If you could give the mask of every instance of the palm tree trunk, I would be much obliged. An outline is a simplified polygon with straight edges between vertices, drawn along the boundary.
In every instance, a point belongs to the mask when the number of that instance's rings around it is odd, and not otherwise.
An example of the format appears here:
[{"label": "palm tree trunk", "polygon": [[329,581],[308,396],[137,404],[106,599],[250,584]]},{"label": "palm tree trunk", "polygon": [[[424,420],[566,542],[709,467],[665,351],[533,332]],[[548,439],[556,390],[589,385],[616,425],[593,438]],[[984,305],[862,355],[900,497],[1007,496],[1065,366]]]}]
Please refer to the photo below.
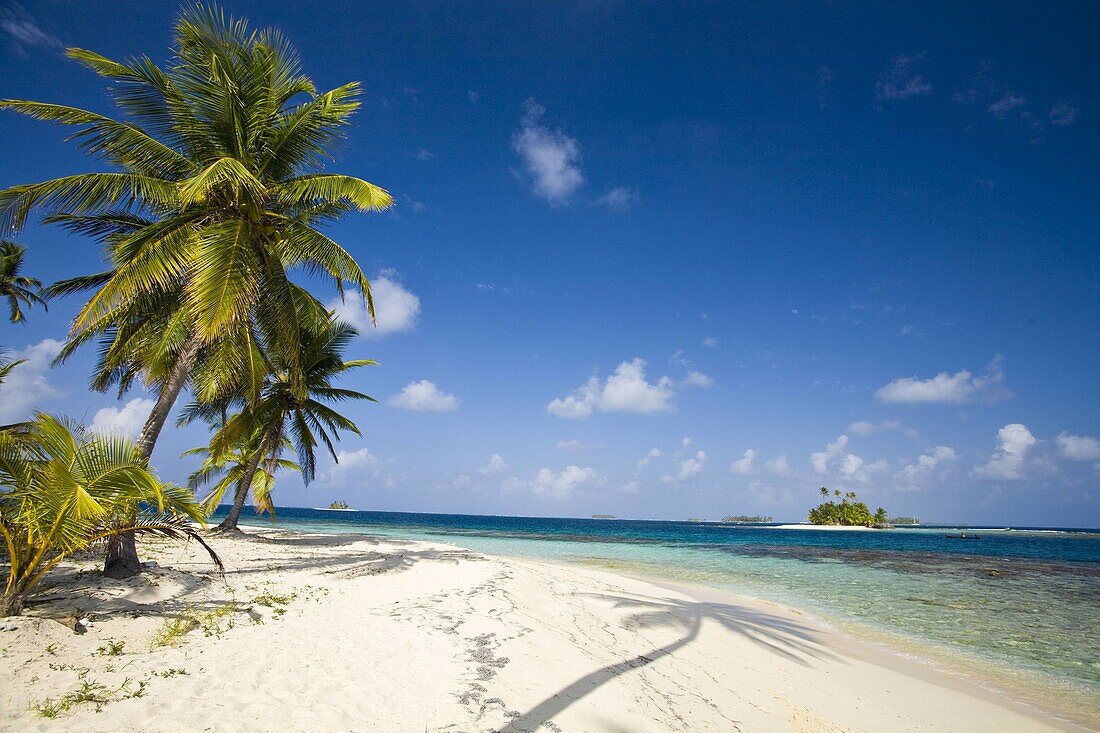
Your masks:
[{"label": "palm tree trunk", "polygon": [[[200,344],[198,338],[193,335],[185,343],[167,380],[162,384],[157,401],[147,420],[137,441],[137,449],[147,461],[151,456],[162,429],[180,393],[187,382],[196,359]],[[129,532],[109,538],[103,572],[104,576],[119,579],[128,578],[141,573],[141,562],[137,553],[136,542],[133,532]]]},{"label": "palm tree trunk", "polygon": [[263,451],[263,442],[251,458],[245,474],[237,485],[234,501],[225,519],[214,530],[220,532],[237,530],[238,521],[256,472],[262,459]]},{"label": "palm tree trunk", "polygon": [[0,617],[17,616],[21,614],[24,606],[24,596],[21,594],[5,594],[0,599]]}]

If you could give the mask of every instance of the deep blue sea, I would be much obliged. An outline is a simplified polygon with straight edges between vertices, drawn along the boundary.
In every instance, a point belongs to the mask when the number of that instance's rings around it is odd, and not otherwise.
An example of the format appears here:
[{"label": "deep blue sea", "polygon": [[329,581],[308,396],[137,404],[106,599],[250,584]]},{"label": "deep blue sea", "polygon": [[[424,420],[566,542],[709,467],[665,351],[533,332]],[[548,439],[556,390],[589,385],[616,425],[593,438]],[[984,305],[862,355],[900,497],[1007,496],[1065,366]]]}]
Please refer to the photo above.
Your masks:
[{"label": "deep blue sea", "polygon": [[[858,532],[696,522],[613,520],[337,511],[279,508],[277,527],[331,533],[360,533],[447,542],[482,552],[580,564],[710,586],[810,610],[837,625],[922,657],[941,655],[970,675],[1038,691],[1036,697],[1058,695],[1060,705],[1080,703],[1088,718],[1100,705],[1100,529],[918,527]],[[950,539],[963,529],[981,540]],[[247,524],[269,523],[267,518],[246,517]]]}]

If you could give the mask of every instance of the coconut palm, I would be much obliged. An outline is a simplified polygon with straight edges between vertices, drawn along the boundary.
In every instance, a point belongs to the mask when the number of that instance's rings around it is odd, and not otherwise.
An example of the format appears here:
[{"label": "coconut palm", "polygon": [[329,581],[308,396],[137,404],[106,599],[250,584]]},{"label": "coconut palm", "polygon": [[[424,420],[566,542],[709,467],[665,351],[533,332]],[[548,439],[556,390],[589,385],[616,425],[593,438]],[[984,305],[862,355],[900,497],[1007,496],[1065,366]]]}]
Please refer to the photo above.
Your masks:
[{"label": "coconut palm", "polygon": [[[216,457],[211,453],[209,445],[187,451],[184,455],[205,455],[203,465],[189,476],[188,485],[195,492],[204,487],[211,487],[199,505],[207,515],[215,511],[227,493],[241,484],[250,465],[254,452],[259,449],[258,440],[262,433],[254,433],[224,454]],[[275,508],[272,496],[276,472],[280,470],[299,471],[300,467],[295,462],[277,457],[268,456],[267,460],[261,458],[260,467],[255,473],[247,490],[252,497],[252,503],[258,514],[266,513],[275,519]],[[289,440],[283,440],[282,450],[292,446]]]},{"label": "coconut palm", "polygon": [[[299,469],[307,485],[314,477],[316,465],[315,448],[322,442],[334,460],[338,460],[334,444],[342,430],[360,435],[359,427],[324,403],[351,400],[376,400],[359,392],[334,386],[333,381],[355,368],[377,364],[372,360],[343,360],[342,353],[356,333],[355,328],[330,316],[320,323],[308,318],[303,320],[298,353],[290,360],[277,355],[272,364],[273,370],[258,400],[242,405],[240,411],[228,418],[212,438],[209,451],[215,462],[246,445],[249,457],[235,489],[234,502],[218,530],[236,530],[241,510],[263,464],[263,474],[273,476],[283,449],[288,441],[296,449]],[[198,418],[212,419],[223,407],[207,403],[194,403],[185,409],[180,423],[186,423]],[[293,373],[293,365],[302,370],[297,378]]]},{"label": "coconut palm", "polygon": [[149,469],[145,459],[128,438],[97,435],[72,422],[40,413],[19,432],[0,431],[0,529],[9,572],[0,601],[0,616],[20,614],[27,597],[48,572],[73,553],[88,549],[92,544],[121,533],[151,533],[175,539],[195,539],[203,545],[220,569],[222,563],[189,523],[204,520],[202,512],[188,490],[160,482]]},{"label": "coconut palm", "polygon": [[0,298],[7,298],[9,309],[9,318],[12,323],[25,322],[24,305],[28,307],[35,303],[46,305],[41,295],[41,282],[36,279],[20,275],[25,254],[25,248],[13,242],[0,239]]},{"label": "coconut palm", "polygon": [[[19,100],[0,101],[0,107],[77,128],[73,136],[89,154],[102,157],[117,170],[68,176],[0,191],[0,227],[18,229],[35,207],[80,232],[102,235],[108,244],[109,269],[65,284],[60,290],[95,290],[72,324],[70,344],[102,339],[109,346],[124,344],[116,374],[125,379],[140,374],[158,396],[136,446],[148,458],[180,391],[194,380],[199,364],[216,383],[233,383],[259,352],[258,339],[271,349],[294,355],[299,337],[294,303],[300,294],[287,277],[294,267],[332,278],[341,294],[346,282],[360,291],[373,315],[369,282],[351,255],[317,228],[351,210],[383,210],[394,203],[387,191],[353,176],[316,172],[323,160],[329,159],[359,101],[359,85],[353,82],[321,94],[301,71],[297,54],[277,30],[251,31],[246,22],[200,6],[184,12],[176,27],[171,62],[163,70],[145,56],[119,63],[87,50],[71,49],[66,53],[109,81],[122,121],[70,106]],[[126,538],[107,558],[120,574],[132,574],[140,568],[132,541]],[[164,324],[156,363],[137,358],[150,352],[128,347],[135,328],[148,335]],[[258,396],[260,382],[253,380],[252,398]],[[291,380],[299,370],[290,363]]]}]

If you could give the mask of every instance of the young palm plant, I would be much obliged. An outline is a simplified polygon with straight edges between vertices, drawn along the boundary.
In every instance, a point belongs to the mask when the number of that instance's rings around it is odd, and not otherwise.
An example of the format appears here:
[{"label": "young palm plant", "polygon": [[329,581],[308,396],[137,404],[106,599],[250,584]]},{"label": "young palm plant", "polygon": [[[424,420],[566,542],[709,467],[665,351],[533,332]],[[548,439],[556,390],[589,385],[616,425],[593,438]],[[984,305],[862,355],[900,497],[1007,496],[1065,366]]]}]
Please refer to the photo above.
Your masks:
[{"label": "young palm plant", "polygon": [[[296,449],[298,467],[307,485],[315,476],[315,447],[322,442],[336,461],[334,442],[342,430],[361,435],[357,425],[324,403],[351,400],[376,400],[362,393],[334,386],[333,381],[355,368],[377,364],[372,360],[342,360],[343,352],[356,333],[354,328],[330,316],[319,322],[307,317],[302,323],[298,353],[288,360],[277,355],[272,361],[273,370],[258,400],[243,404],[240,411],[229,417],[212,438],[208,452],[214,462],[222,461],[236,451],[238,456],[247,458],[235,487],[234,502],[218,530],[235,530],[249,491],[253,487],[262,464],[264,474],[272,476],[287,441]],[[209,403],[194,403],[185,410],[180,423],[186,423],[198,418],[212,419],[220,408]],[[301,368],[300,376],[294,377],[292,367]]]},{"label": "young palm plant", "polygon": [[159,481],[132,442],[125,438],[97,435],[72,422],[39,413],[21,431],[0,431],[0,527],[8,568],[7,579],[0,600],[0,616],[19,615],[28,596],[48,572],[73,553],[87,549],[95,543],[124,532],[156,534],[178,540],[197,539],[220,569],[221,561],[190,524],[205,517],[188,490]]},{"label": "young palm plant", "polygon": [[[255,451],[259,450],[258,439],[261,434],[253,434],[226,453],[216,458],[212,455],[209,446],[203,446],[187,451],[184,455],[205,455],[203,465],[189,477],[188,486],[197,493],[201,488],[210,487],[200,504],[205,514],[209,515],[217,509],[225,495],[242,483]],[[269,455],[266,460],[261,458],[260,467],[255,473],[248,489],[255,510],[260,514],[266,513],[275,519],[275,508],[272,496],[277,472],[281,470],[299,471],[300,467],[293,461]],[[289,440],[283,440],[282,449],[293,447]]]},{"label": "young palm plant", "polygon": [[[341,294],[346,282],[358,289],[374,314],[369,283],[353,257],[318,228],[353,209],[379,211],[394,204],[386,190],[353,176],[319,172],[359,104],[359,85],[353,82],[321,94],[301,71],[297,54],[277,30],[251,31],[245,21],[226,18],[220,10],[198,6],[185,12],[177,24],[170,63],[163,70],[146,57],[117,62],[90,51],[71,48],[67,54],[111,82],[111,92],[123,121],[70,106],[19,100],[1,101],[0,107],[77,128],[72,136],[89,154],[103,157],[116,170],[74,175],[0,191],[0,228],[19,229],[35,207],[80,231],[105,237],[110,261],[106,271],[69,282],[61,289],[95,291],[71,324],[70,344],[99,339],[115,345],[118,333],[131,334],[136,324],[169,323],[156,363],[140,362],[141,350],[129,350],[118,375],[141,375],[158,396],[137,442],[138,451],[149,457],[174,403],[201,365],[227,383],[255,356],[257,339],[291,356],[297,352],[298,324],[289,269],[300,268],[332,278]],[[125,536],[108,554],[107,566],[119,576],[140,570],[132,537]],[[289,376],[296,381],[299,368],[291,362]]]},{"label": "young palm plant", "polygon": [[0,297],[8,301],[10,323],[25,322],[24,306],[29,307],[35,303],[46,305],[41,295],[42,284],[36,279],[20,275],[25,254],[25,248],[13,242],[2,240],[0,244]]}]

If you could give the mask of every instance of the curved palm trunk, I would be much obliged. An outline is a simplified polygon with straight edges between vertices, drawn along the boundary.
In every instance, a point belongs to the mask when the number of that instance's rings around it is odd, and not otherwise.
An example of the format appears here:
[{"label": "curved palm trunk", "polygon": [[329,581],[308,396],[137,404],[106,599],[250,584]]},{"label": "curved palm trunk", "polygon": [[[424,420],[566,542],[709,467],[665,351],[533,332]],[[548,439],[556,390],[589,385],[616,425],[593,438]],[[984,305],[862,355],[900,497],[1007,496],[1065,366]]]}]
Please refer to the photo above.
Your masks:
[{"label": "curved palm trunk", "polygon": [[[198,338],[192,335],[184,345],[168,378],[161,387],[157,401],[146,422],[137,441],[137,449],[146,460],[150,458],[163,427],[180,393],[187,382],[197,357],[199,346]],[[131,577],[141,572],[141,562],[137,552],[136,541],[133,533],[129,532],[109,538],[103,572],[104,576],[119,579]]]},{"label": "curved palm trunk", "polygon": [[214,530],[220,532],[237,530],[238,521],[253,480],[262,458],[262,450],[257,450],[250,461],[245,474],[237,485],[234,501],[225,519]]}]

